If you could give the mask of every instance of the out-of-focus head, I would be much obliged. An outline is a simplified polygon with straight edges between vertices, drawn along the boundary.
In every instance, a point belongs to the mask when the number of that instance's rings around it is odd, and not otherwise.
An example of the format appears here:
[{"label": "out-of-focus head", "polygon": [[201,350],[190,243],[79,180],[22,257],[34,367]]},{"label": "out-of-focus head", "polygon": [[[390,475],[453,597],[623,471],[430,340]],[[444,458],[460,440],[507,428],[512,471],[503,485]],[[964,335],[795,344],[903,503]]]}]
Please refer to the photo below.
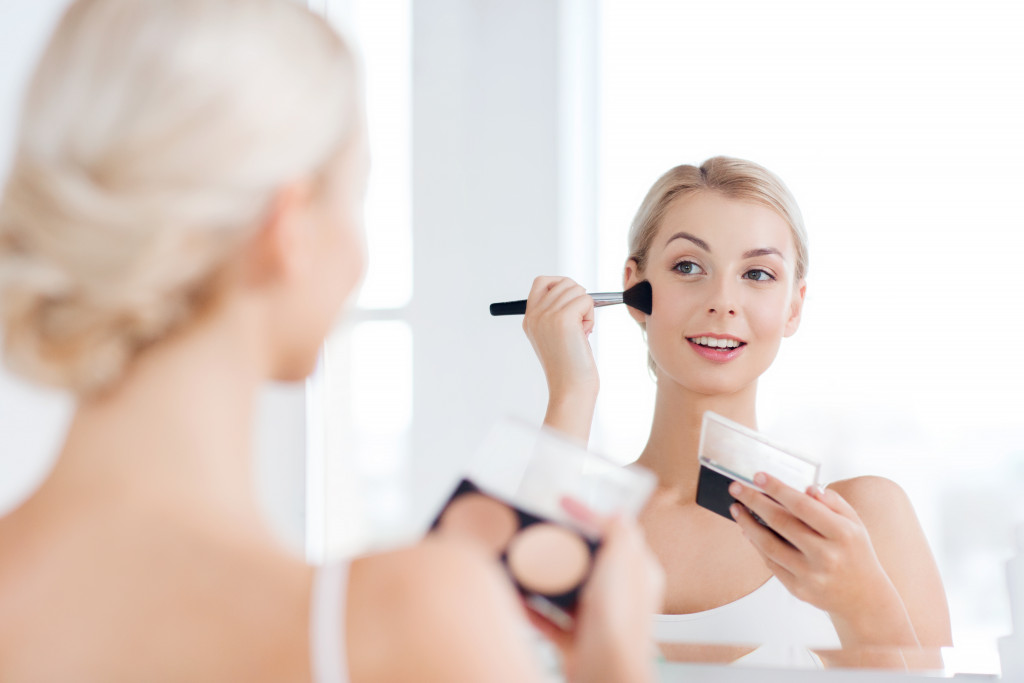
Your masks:
[{"label": "out-of-focus head", "polygon": [[215,307],[230,287],[259,280],[262,274],[237,267],[244,253],[251,263],[262,233],[273,223],[275,234],[263,241],[282,243],[299,234],[311,252],[282,266],[299,277],[288,296],[305,298],[302,306],[282,306],[271,375],[291,380],[310,370],[317,347],[341,303],[354,288],[362,273],[361,205],[365,168],[365,139],[361,90],[354,58],[343,40],[321,19],[289,0],[78,0],[66,12],[37,67],[25,99],[15,157],[0,206],[0,316],[8,365],[27,377],[87,395],[114,383],[137,354]]}]

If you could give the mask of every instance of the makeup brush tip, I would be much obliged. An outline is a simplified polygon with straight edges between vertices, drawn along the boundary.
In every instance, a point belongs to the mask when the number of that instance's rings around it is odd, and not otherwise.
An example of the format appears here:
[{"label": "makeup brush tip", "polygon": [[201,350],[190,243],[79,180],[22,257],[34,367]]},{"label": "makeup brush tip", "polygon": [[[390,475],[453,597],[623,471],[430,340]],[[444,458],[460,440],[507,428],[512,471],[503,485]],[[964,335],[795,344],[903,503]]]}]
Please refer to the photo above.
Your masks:
[{"label": "makeup brush tip", "polygon": [[652,314],[653,306],[653,292],[652,287],[649,281],[643,280],[638,283],[623,293],[623,301],[628,305],[648,315]]}]

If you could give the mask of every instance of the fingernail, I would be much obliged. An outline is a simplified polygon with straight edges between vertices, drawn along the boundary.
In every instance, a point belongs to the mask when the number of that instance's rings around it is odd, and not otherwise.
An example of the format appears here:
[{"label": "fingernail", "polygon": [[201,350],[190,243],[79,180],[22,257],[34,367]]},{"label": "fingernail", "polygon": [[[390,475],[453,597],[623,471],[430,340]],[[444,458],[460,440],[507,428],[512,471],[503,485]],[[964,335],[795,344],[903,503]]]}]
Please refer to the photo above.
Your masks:
[{"label": "fingernail", "polygon": [[729,487],[729,493],[734,497],[739,496],[742,492],[742,487],[738,482],[733,482]]},{"label": "fingernail", "polygon": [[821,486],[816,484],[808,487],[807,492],[811,496],[819,499],[823,497],[825,492],[824,488]]},{"label": "fingernail", "polygon": [[740,506],[737,504],[732,504],[729,509],[730,513],[734,519],[737,519],[739,515],[739,510]]},{"label": "fingernail", "polygon": [[754,477],[754,483],[760,486],[764,486],[768,482],[766,475],[761,472],[757,472]]}]

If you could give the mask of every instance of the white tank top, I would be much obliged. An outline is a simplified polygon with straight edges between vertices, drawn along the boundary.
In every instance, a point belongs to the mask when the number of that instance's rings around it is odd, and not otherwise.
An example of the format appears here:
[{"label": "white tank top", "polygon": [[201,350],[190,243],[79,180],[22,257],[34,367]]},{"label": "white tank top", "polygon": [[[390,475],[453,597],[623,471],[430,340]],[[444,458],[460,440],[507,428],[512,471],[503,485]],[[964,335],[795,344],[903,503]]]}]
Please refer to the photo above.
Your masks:
[{"label": "white tank top", "polygon": [[328,564],[316,570],[312,589],[310,613],[310,636],[312,679],[314,683],[349,683],[345,645],[345,630],[346,596],[348,585],[348,561]]},{"label": "white tank top", "polygon": [[736,662],[755,665],[820,668],[820,660],[810,651],[814,649],[839,649],[840,641],[828,613],[794,597],[774,575],[763,584],[752,592],[730,603],[704,611],[688,614],[660,614],[654,616],[654,637],[658,643],[745,644],[758,645],[757,649]]}]

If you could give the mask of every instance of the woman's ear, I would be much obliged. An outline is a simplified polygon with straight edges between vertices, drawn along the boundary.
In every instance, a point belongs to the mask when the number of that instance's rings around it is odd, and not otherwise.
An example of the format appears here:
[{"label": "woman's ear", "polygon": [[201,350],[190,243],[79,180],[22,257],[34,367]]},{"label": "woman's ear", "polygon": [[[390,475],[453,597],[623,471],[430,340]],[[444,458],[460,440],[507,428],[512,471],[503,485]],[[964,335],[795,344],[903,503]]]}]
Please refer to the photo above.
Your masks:
[{"label": "woman's ear", "polygon": [[784,334],[785,338],[791,336],[797,331],[800,323],[806,292],[806,281],[801,279],[796,289],[793,293],[789,317],[786,323]]},{"label": "woman's ear", "polygon": [[[623,282],[624,291],[629,289],[643,280],[638,264],[634,258],[629,258],[625,264]],[[627,309],[632,317],[639,323],[645,323],[647,315],[640,311],[627,305]]]},{"label": "woman's ear", "polygon": [[312,234],[308,224],[308,214],[312,192],[308,183],[301,182],[287,185],[280,189],[274,197],[261,226],[253,238],[244,256],[245,281],[249,284],[259,286],[278,282],[282,279],[288,279],[305,269],[311,256]]}]

